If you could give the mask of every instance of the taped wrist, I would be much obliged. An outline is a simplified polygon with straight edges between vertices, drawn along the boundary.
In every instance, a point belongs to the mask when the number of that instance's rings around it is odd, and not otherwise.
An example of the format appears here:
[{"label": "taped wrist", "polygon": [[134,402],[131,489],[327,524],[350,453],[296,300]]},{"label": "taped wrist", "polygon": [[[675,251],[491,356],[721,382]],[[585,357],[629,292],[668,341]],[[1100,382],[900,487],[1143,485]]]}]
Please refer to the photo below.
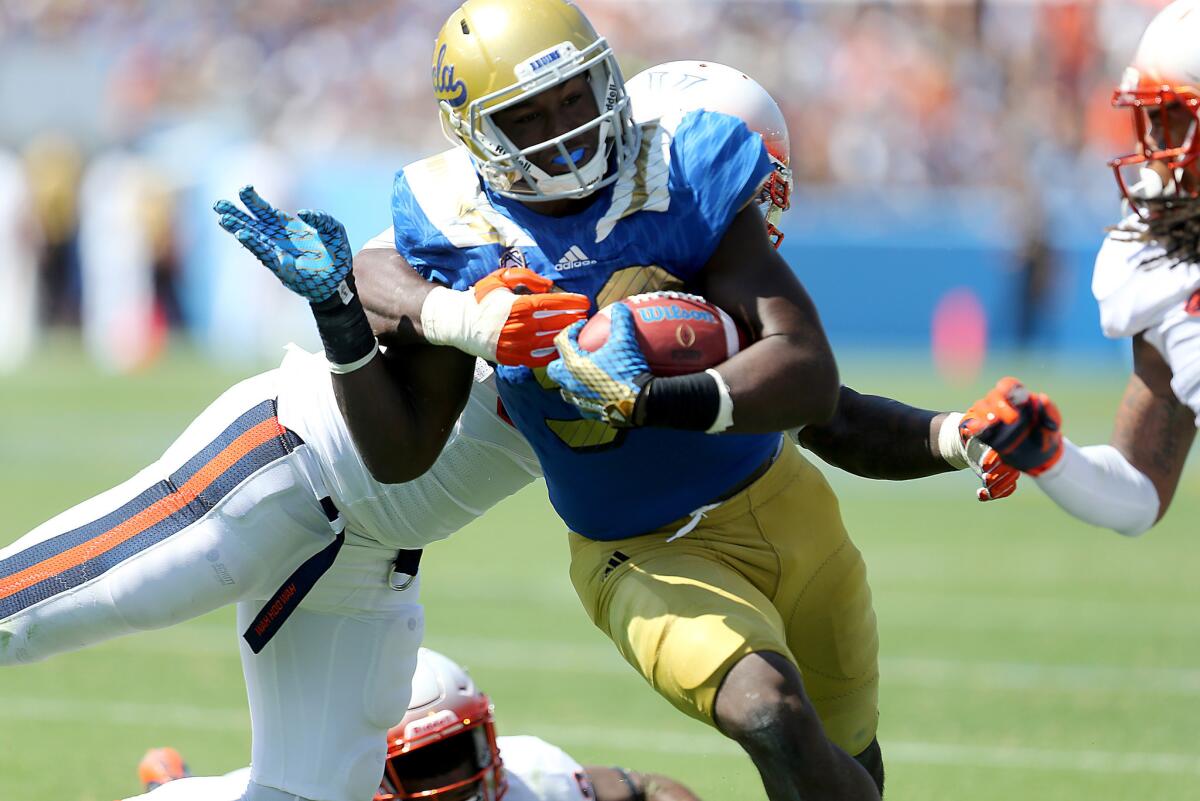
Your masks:
[{"label": "taped wrist", "polygon": [[326,300],[311,304],[312,309],[327,358],[334,372],[348,372],[366,364],[378,349],[377,341],[373,333],[361,302],[356,293],[353,275],[347,275],[334,294]]},{"label": "taped wrist", "polygon": [[941,458],[954,468],[960,470],[969,466],[968,454],[959,432],[959,425],[964,417],[962,413],[953,412],[947,415],[943,422],[939,431],[937,444]]},{"label": "taped wrist", "polygon": [[421,310],[421,325],[424,339],[430,344],[450,346],[487,360],[495,360],[498,341],[512,306],[500,302],[501,295],[497,293],[495,298],[488,302],[491,295],[485,296],[484,302],[479,302],[471,291],[459,291],[443,287],[435,287],[426,297]]},{"label": "taped wrist", "polygon": [[641,425],[700,431],[709,431],[717,421],[721,409],[722,395],[718,380],[711,374],[715,370],[685,375],[653,378],[643,390],[642,409],[638,417]]}]

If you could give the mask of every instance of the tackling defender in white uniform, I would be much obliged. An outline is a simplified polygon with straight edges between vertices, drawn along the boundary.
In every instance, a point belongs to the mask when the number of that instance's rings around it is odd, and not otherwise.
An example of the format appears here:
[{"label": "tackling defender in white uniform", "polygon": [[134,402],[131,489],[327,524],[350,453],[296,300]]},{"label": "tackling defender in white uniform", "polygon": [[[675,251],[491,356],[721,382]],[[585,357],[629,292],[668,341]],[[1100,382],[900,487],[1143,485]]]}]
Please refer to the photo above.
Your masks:
[{"label": "tackling defender in white uniform", "polygon": [[[385,733],[408,707],[409,682],[424,628],[416,574],[420,548],[453,532],[541,474],[536,460],[519,434],[499,417],[490,368],[479,362],[473,387],[442,387],[438,349],[425,348],[374,359],[378,368],[408,372],[412,394],[398,410],[411,420],[413,436],[405,452],[408,473],[388,483],[375,479],[352,441],[336,395],[337,364],[293,348],[278,369],[238,383],[204,411],[154,464],[119,486],[66,511],[0,551],[0,666],[27,663],[128,633],[168,626],[235,602],[245,635],[240,645],[253,727],[252,770],[248,783],[231,796],[208,795],[208,801],[361,801],[375,792],[385,760]],[[463,309],[490,307],[473,328],[481,338],[479,348],[531,349],[529,330],[558,329],[578,317],[568,314],[533,322],[542,296],[515,294],[498,280],[464,294]],[[470,390],[465,409],[456,394]],[[573,297],[558,292],[559,305]]]},{"label": "tackling defender in white uniform", "polygon": [[1083,521],[1133,537],[1147,531],[1167,512],[1200,420],[1200,46],[1200,0],[1177,0],[1157,15],[1145,32],[1133,60],[1112,100],[1115,106],[1132,110],[1136,133],[1136,152],[1111,162],[1128,205],[1129,216],[1111,230],[1097,257],[1092,288],[1099,305],[1103,332],[1112,339],[1132,337],[1134,367],[1116,418],[1111,444],[1079,448],[1061,435],[1059,411],[1045,394],[1030,394],[1015,378],[1004,378],[975,409],[982,414],[964,422],[964,430],[992,444],[1005,462],[1034,476],[1037,484],[1064,510]]},{"label": "tackling defender in white uniform", "polygon": [[[373,801],[630,801],[700,801],[689,789],[666,777],[609,767],[585,766],[554,745],[534,736],[496,737],[492,704],[461,666],[440,653],[422,647],[417,660],[409,708],[402,720],[388,731],[388,761]],[[247,785],[249,767],[218,777],[186,778],[186,767],[174,749],[154,749],[146,754],[139,771],[143,781],[157,789],[126,801],[202,801],[234,797]]]}]

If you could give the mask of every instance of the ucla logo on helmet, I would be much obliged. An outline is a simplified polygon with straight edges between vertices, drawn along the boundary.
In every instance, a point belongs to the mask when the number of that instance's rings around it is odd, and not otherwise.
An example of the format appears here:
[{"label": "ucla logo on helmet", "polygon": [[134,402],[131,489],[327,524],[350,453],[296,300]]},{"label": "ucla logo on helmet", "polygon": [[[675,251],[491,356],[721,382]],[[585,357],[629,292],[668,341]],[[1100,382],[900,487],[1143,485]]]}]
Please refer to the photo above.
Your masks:
[{"label": "ucla logo on helmet", "polygon": [[443,43],[439,49],[436,61],[433,67],[433,76],[434,90],[439,100],[446,101],[452,108],[458,108],[465,104],[467,97],[467,88],[464,81],[454,79],[454,64],[444,64],[448,45]]}]

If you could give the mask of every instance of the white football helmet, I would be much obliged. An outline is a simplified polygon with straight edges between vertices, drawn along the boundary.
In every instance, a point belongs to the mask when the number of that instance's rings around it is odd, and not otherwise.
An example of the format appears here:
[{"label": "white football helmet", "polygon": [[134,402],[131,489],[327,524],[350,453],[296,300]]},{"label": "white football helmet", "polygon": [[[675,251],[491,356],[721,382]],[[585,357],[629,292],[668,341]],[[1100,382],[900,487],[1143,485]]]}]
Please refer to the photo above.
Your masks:
[{"label": "white football helmet", "polygon": [[1146,218],[1151,201],[1169,202],[1200,195],[1200,28],[1200,0],[1177,0],[1157,14],[1144,33],[1132,62],[1125,72],[1112,100],[1114,106],[1132,110],[1136,134],[1135,152],[1110,161],[1123,194],[1134,210]]},{"label": "white football helmet", "polygon": [[402,721],[388,732],[388,750],[384,776],[374,801],[436,800],[451,797],[458,801],[498,801],[505,795],[507,787],[495,733],[492,706],[487,696],[478,689],[464,669],[451,659],[433,650],[420,648],[412,684],[412,693],[408,710]]},{"label": "white football helmet", "polygon": [[777,226],[783,212],[789,207],[792,182],[790,167],[790,145],[786,120],[772,96],[752,78],[733,68],[709,61],[676,61],[653,66],[639,73],[629,80],[627,87],[635,118],[641,123],[673,113],[702,109],[728,114],[742,119],[750,129],[761,135],[775,170],[764,186],[759,201],[767,221],[768,234],[777,248],[785,237]]},{"label": "white football helmet", "polygon": [[[616,180],[624,165],[635,157],[640,148],[640,129],[633,124],[621,71],[610,47],[576,6],[565,0],[466,0],[448,19],[435,41],[432,63],[434,93],[440,107],[443,129],[453,142],[464,144],[484,182],[499,195],[526,202],[585,197]],[[493,121],[493,115],[578,75],[585,75],[598,107],[598,116],[576,129],[524,148],[517,147]],[[553,149],[569,171],[553,176],[531,162],[529,156]],[[584,135],[597,137],[594,155],[579,165],[565,143]]]}]

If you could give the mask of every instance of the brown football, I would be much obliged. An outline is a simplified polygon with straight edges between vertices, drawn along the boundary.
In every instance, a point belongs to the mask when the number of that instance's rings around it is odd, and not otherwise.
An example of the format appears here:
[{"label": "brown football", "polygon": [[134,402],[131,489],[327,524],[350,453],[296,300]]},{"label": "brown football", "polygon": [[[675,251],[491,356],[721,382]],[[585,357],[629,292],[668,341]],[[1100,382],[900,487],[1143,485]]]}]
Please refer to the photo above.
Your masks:
[{"label": "brown football", "polygon": [[[616,302],[626,305],[632,311],[638,341],[652,374],[660,376],[672,376],[702,371],[720,364],[739,351],[745,344],[745,337],[733,319],[721,309],[700,296],[670,291],[661,291],[631,296]],[[594,351],[608,341],[611,305],[601,309],[586,323],[579,336],[579,344],[584,350]]]}]

